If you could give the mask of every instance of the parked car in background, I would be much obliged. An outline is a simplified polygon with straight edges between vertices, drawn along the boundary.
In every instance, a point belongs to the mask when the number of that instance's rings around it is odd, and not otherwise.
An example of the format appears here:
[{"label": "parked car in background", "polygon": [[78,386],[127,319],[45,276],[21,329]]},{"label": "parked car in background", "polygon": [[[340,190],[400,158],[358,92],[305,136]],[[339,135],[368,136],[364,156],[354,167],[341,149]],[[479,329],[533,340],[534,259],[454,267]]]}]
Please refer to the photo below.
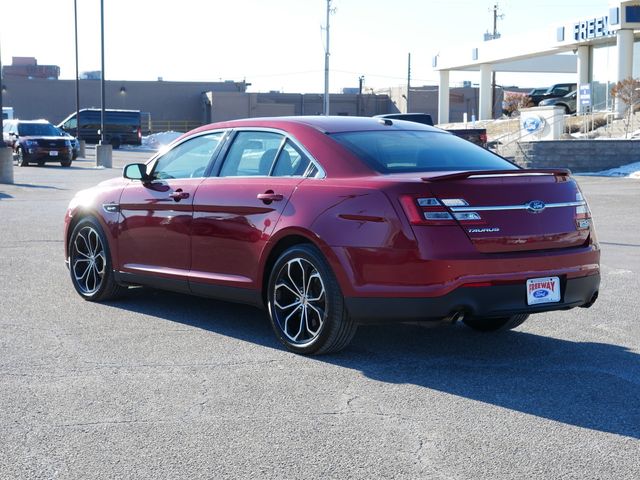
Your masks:
[{"label": "parked car in background", "polygon": [[71,144],[72,150],[72,156],[73,160],[76,160],[79,154],[80,147],[79,145],[79,141],[73,136],[69,134],[63,130],[57,127],[55,128],[59,131],[59,135],[69,140]]},{"label": "parked car in background", "polygon": [[[142,137],[141,112],[138,110],[125,110],[107,109],[105,112],[105,142],[111,144],[116,149],[125,144],[134,145],[140,145]],[[79,127],[78,134],[80,140],[84,140],[88,143],[98,143],[100,139],[101,115],[101,109],[96,109],[88,108],[79,110],[79,119],[76,118],[76,112],[72,113],[57,126],[71,135],[76,135],[77,127]]]},{"label": "parked car in background", "polygon": [[46,120],[13,120],[4,121],[3,136],[6,145],[12,148],[14,157],[19,167],[27,166],[31,163],[36,163],[40,166],[47,162],[58,162],[64,167],[70,166],[73,158],[72,146],[70,140],[61,136],[59,130]]},{"label": "parked car in background", "polygon": [[599,250],[588,205],[570,172],[563,169],[527,170],[440,129],[413,122],[373,118],[310,116],[250,119],[211,124],[189,132],[146,163],[128,164],[122,176],[78,193],[70,203],[65,219],[65,258],[76,293],[88,301],[104,301],[122,294],[129,285],[144,285],[261,306],[268,310],[275,336],[290,350],[304,355],[338,351],[349,343],[359,324],[424,320],[462,322],[472,328],[483,331],[515,328],[534,313],[591,306],[599,294]]},{"label": "parked car in background", "polygon": [[564,108],[565,114],[572,114],[576,113],[577,99],[577,91],[574,91],[562,97],[561,97],[542,100],[539,104],[539,106],[555,106]]},{"label": "parked car in background", "polygon": [[[542,100],[553,98],[562,97],[568,94],[573,91],[577,90],[577,83],[560,83],[549,87],[544,93],[538,94],[529,93],[530,100],[533,106],[537,106]],[[538,89],[534,89],[532,92],[536,91]]]},{"label": "parked car in background", "polygon": [[[487,148],[487,131],[483,128],[473,128],[469,129],[446,129],[444,130],[484,148]],[[394,120],[401,120],[413,122],[431,126],[435,126],[431,115],[424,113],[393,113],[391,114],[385,114],[377,115],[373,118],[383,118]]]},{"label": "parked car in background", "polygon": [[543,88],[535,88],[528,92],[528,96],[530,97],[541,96],[545,93],[546,93],[549,87],[545,87]]}]

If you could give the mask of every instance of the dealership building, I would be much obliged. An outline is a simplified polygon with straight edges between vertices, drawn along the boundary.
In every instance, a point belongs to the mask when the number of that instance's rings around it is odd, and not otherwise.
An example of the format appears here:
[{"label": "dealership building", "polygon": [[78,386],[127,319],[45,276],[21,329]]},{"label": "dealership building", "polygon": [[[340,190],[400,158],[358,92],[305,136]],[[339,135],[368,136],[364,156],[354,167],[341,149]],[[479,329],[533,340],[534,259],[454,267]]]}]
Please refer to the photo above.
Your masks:
[{"label": "dealership building", "polygon": [[640,0],[617,2],[603,7],[600,15],[576,19],[563,25],[557,25],[544,30],[511,37],[504,37],[463,47],[441,52],[433,58],[433,66],[439,73],[438,122],[445,123],[449,122],[450,100],[450,72],[461,71],[476,71],[480,73],[479,90],[479,119],[490,119],[492,115],[492,72],[523,72],[575,74],[575,81],[580,87],[578,93],[578,104],[583,111],[590,105],[593,110],[600,111],[610,110],[620,115],[627,106],[613,100],[610,93],[611,87],[620,80],[640,77]]}]

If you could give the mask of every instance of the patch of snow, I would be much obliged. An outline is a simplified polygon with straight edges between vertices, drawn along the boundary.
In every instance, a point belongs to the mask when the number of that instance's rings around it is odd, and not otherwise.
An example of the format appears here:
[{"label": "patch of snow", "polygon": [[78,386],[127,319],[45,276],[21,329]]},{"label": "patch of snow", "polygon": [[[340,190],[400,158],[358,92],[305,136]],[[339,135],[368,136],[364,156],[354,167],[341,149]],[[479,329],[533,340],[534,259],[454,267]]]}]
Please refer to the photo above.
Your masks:
[{"label": "patch of snow", "polygon": [[611,169],[593,173],[581,174],[582,175],[602,176],[613,177],[625,177],[637,179],[640,179],[640,162],[637,162],[625,165]]},{"label": "patch of snow", "polygon": [[169,145],[175,140],[180,137],[184,133],[173,131],[167,131],[165,132],[161,132],[142,137],[141,141],[141,145],[137,146],[131,145],[123,145],[120,147],[124,150],[130,150],[150,152],[157,151],[162,149]]},{"label": "patch of snow", "polygon": [[142,138],[142,145],[150,148],[159,149],[171,143],[181,136],[183,133],[178,132],[174,131],[167,131],[153,134]]}]

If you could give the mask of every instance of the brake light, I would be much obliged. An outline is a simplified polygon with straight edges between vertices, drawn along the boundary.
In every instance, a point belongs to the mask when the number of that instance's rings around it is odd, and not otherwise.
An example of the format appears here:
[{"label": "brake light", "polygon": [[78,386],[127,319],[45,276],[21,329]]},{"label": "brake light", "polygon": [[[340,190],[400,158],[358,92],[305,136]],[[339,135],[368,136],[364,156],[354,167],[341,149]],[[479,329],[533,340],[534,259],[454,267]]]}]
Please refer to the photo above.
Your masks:
[{"label": "brake light", "polygon": [[141,132],[141,128],[139,127],[137,130],[137,134],[138,140],[141,140],[142,136]]},{"label": "brake light", "polygon": [[591,213],[588,205],[584,197],[581,192],[576,192],[576,201],[581,202],[585,202],[581,205],[576,206],[575,216],[576,224],[579,229],[586,229],[590,227],[591,223]]},{"label": "brake light", "polygon": [[482,223],[481,216],[476,212],[458,212],[452,213],[448,207],[455,206],[466,206],[469,204],[463,199],[445,199],[441,200],[431,197],[419,197],[407,195],[400,197],[400,201],[411,224],[418,225],[453,225],[457,223],[456,220],[470,224]]},{"label": "brake light", "polygon": [[486,133],[481,133],[480,136],[480,140],[483,145],[486,145],[488,142],[488,137]]}]

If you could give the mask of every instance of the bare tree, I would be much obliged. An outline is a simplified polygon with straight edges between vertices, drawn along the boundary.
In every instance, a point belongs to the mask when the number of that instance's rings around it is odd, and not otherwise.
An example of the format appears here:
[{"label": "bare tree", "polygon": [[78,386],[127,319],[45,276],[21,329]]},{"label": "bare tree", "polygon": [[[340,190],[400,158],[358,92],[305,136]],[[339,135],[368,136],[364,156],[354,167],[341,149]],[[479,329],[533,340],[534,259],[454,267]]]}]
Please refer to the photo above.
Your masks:
[{"label": "bare tree", "polygon": [[621,102],[625,105],[624,123],[625,127],[625,138],[627,138],[632,121],[633,114],[640,100],[640,79],[627,78],[615,84],[611,89],[611,96]]},{"label": "bare tree", "polygon": [[517,92],[510,92],[506,91],[508,92],[504,92],[503,111],[504,114],[510,117],[514,117],[518,115],[521,108],[525,108],[533,106],[530,98],[527,93]]}]

